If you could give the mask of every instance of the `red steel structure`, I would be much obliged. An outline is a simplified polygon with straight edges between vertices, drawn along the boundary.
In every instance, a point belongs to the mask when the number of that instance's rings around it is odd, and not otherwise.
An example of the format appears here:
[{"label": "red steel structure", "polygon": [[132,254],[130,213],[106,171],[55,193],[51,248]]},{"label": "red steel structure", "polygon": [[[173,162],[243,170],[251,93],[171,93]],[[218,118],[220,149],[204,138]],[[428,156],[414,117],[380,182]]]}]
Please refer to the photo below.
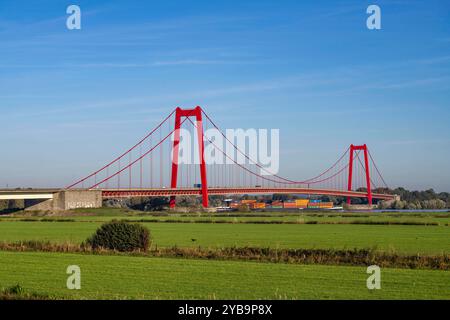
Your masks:
[{"label": "red steel structure", "polygon": [[[339,159],[330,167],[314,177],[304,180],[292,180],[270,171],[263,165],[251,157],[231,140],[223,132],[200,106],[193,109],[176,108],[160,123],[137,143],[113,160],[87,176],[68,186],[67,189],[77,188],[82,189],[101,189],[103,198],[150,197],[170,197],[170,208],[175,206],[177,196],[202,196],[202,206],[208,207],[208,195],[259,194],[297,194],[347,197],[347,203],[351,203],[351,198],[366,198],[370,206],[374,199],[385,200],[394,200],[395,196],[385,192],[387,185],[373,159],[367,145],[351,145]],[[181,146],[181,129],[192,131],[196,137],[193,145],[198,147],[199,162],[187,164],[180,162],[180,152],[186,152]],[[205,159],[205,149],[212,150],[226,160],[226,164],[208,163]],[[217,130],[222,140],[232,148],[224,148],[204,133],[208,126]],[[245,164],[235,160],[236,154],[245,158]],[[364,161],[359,158],[362,152]],[[114,182],[117,187],[110,187]],[[171,166],[167,165],[171,161]]]},{"label": "red steel structure", "polygon": [[[208,207],[208,190],[204,152],[203,128],[202,121],[202,109],[198,106],[194,109],[186,109],[176,108],[175,121],[175,128],[173,146],[172,168],[171,177],[171,188],[176,189],[177,187],[179,151],[181,120],[182,117],[196,117],[196,124],[198,140],[198,146],[199,152],[201,181],[202,197],[202,201],[203,207]],[[170,208],[175,208],[175,197],[174,195],[170,197]]]},{"label": "red steel structure", "polygon": [[[237,188],[222,187],[224,188],[208,187],[208,195],[242,195],[255,194],[259,195],[274,194],[287,194],[318,195],[338,196],[342,197],[361,198],[367,197],[367,192],[356,191],[320,189],[298,188],[294,187],[284,188],[257,188],[253,187]],[[102,194],[103,198],[120,198],[143,197],[161,197],[184,196],[202,196],[202,190],[197,188],[180,188],[176,189],[106,189],[102,190]],[[396,197],[390,194],[376,193],[372,193],[372,196],[377,199],[384,200],[392,200]]]},{"label": "red steel structure", "polygon": [[[358,146],[352,144],[350,147],[349,171],[348,182],[348,191],[352,190],[353,173],[354,161],[354,153],[359,150],[364,151],[364,164],[366,183],[367,193],[367,197],[369,206],[372,205],[372,197],[371,184],[368,154],[368,149],[366,144]],[[351,205],[351,198],[347,196],[347,203]]]}]

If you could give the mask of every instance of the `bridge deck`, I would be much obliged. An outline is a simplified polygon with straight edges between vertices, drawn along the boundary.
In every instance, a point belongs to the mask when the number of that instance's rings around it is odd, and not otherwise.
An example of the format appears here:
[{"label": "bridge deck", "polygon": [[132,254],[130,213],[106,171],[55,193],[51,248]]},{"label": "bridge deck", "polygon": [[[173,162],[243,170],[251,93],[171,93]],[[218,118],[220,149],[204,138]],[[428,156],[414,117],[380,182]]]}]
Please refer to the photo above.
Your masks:
[{"label": "bridge deck", "polygon": [[[235,188],[231,187],[225,188],[213,187],[208,189],[209,195],[220,195],[267,194],[292,194],[315,195],[321,195],[338,196],[354,198],[367,198],[366,192],[352,191],[347,191],[328,189],[294,188],[266,188],[262,187],[246,188]],[[186,196],[201,196],[201,189],[197,188],[179,188],[175,189],[165,188],[143,189],[134,188],[132,189],[101,189],[103,198],[118,198],[141,197],[153,197]],[[55,193],[62,191],[57,189],[34,189],[30,190],[0,190],[0,200],[35,199],[52,199]],[[373,199],[386,200],[394,200],[396,195],[372,193]]]},{"label": "bridge deck", "polygon": [[42,199],[42,200],[49,199],[53,199],[54,195],[59,190],[53,189],[31,189],[29,190],[0,190],[0,200],[21,200]]},{"label": "bridge deck", "polygon": [[[323,195],[338,196],[356,198],[367,198],[367,193],[355,191],[347,191],[327,189],[290,188],[215,188],[208,188],[208,195],[215,195],[248,194],[293,194],[316,195]],[[184,195],[189,196],[201,196],[201,189],[195,188],[179,188],[175,189],[165,188],[161,189],[102,189],[102,194],[103,198],[115,198],[138,197],[157,197],[180,196]],[[372,197],[376,199],[385,200],[391,200],[395,199],[395,195],[373,193]]]}]

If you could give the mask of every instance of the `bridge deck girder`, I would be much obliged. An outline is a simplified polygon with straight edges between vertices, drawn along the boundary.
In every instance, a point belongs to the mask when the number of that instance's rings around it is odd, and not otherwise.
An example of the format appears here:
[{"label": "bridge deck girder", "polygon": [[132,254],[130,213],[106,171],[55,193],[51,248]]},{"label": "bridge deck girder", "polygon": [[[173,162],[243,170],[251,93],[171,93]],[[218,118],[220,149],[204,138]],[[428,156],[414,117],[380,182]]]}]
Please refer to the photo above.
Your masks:
[{"label": "bridge deck girder", "polygon": [[[367,198],[367,193],[356,191],[346,191],[336,190],[318,189],[296,188],[208,188],[209,195],[220,195],[243,194],[294,194],[317,195],[321,195],[338,196],[356,198]],[[117,198],[140,197],[158,197],[181,196],[200,196],[202,193],[201,189],[191,188],[181,188],[177,189],[164,188],[160,189],[102,189],[102,198]],[[376,199],[385,200],[391,200],[395,199],[395,195],[373,193],[372,197]]]}]

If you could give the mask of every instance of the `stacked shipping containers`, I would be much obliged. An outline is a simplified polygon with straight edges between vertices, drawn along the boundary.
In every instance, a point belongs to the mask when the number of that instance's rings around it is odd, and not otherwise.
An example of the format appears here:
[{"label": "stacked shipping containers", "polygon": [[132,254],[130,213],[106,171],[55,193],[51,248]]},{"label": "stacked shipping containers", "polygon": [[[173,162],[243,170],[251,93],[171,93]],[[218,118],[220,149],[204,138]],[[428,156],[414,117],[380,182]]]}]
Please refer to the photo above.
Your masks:
[{"label": "stacked shipping containers", "polygon": [[273,201],[271,205],[272,208],[279,209],[283,208],[283,202],[279,201]]},{"label": "stacked shipping containers", "polygon": [[299,208],[307,208],[309,201],[308,199],[297,199],[296,201],[295,199],[296,207]]},{"label": "stacked shipping containers", "polygon": [[255,202],[253,203],[251,203],[249,204],[251,209],[262,209],[266,208],[266,204],[265,203],[261,203]]},{"label": "stacked shipping containers", "polygon": [[323,202],[319,200],[311,200],[308,205],[308,208],[315,209],[332,209],[334,205],[333,202]]},{"label": "stacked shipping containers", "polygon": [[284,202],[283,207],[283,208],[288,209],[294,209],[292,208],[296,209],[297,207],[296,203],[294,202]]},{"label": "stacked shipping containers", "polygon": [[308,208],[313,209],[318,209],[320,208],[320,204],[321,202],[322,201],[313,199],[311,200],[310,200],[307,206]]},{"label": "stacked shipping containers", "polygon": [[237,209],[239,207],[240,203],[238,202],[233,202],[231,203],[230,204],[230,208]]},{"label": "stacked shipping containers", "polygon": [[320,204],[320,208],[323,209],[332,209],[333,207],[333,202],[321,202]]},{"label": "stacked shipping containers", "polygon": [[290,209],[304,209],[308,208],[313,209],[332,209],[334,205],[333,202],[323,202],[320,200],[312,199],[314,200],[304,199],[297,199],[294,201],[274,201],[269,205],[263,202],[257,202],[257,200],[243,200],[240,202],[234,202],[230,203],[230,207],[236,209],[240,207],[238,206],[245,205],[252,209],[264,209],[270,207],[273,209],[283,209],[281,208]]}]

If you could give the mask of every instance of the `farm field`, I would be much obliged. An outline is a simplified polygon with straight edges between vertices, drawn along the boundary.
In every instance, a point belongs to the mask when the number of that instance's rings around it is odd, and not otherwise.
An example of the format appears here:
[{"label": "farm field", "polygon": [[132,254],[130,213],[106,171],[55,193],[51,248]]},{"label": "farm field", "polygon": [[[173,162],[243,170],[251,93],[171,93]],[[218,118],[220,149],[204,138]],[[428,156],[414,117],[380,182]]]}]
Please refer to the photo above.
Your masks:
[{"label": "farm field", "polygon": [[[246,246],[280,248],[328,248],[339,249],[370,248],[378,250],[406,254],[435,254],[450,253],[450,228],[445,226],[386,225],[316,224],[211,224],[194,223],[142,223],[151,230],[154,245],[161,247],[169,247],[173,246],[186,247],[198,246],[207,247],[219,247]],[[1,221],[0,226],[0,242],[11,242],[29,240],[42,240],[54,242],[65,242],[80,243],[88,238],[102,224],[98,222],[43,222]]]},{"label": "farm field", "polygon": [[41,220],[71,220],[80,221],[103,222],[115,219],[123,219],[139,221],[163,221],[208,222],[228,222],[233,223],[246,222],[262,223],[260,222],[301,223],[307,223],[311,222],[324,223],[359,223],[402,224],[415,223],[419,224],[450,225],[450,213],[446,212],[428,212],[406,213],[363,213],[318,212],[304,211],[264,212],[251,212],[249,213],[237,212],[210,214],[181,213],[159,214],[151,214],[139,211],[127,211],[120,209],[111,209],[108,211],[103,208],[101,209],[91,209],[91,211],[75,210],[68,215],[60,216],[38,216],[22,215],[0,216],[0,221]]},{"label": "farm field", "polygon": [[[61,253],[13,252],[0,252],[0,287],[8,287],[19,283],[27,291],[58,298],[81,299],[260,299],[444,299],[450,299],[450,275],[448,271],[395,269],[383,269],[381,290],[369,291],[366,287],[366,268],[358,267],[280,264],[252,262],[222,261],[116,256],[105,256]],[[66,267],[74,264],[80,266],[82,275],[81,290],[67,290],[66,285]]]},{"label": "farm field", "polygon": [[[142,256],[106,254],[26,251],[20,251],[0,251],[0,290],[19,284],[28,292],[53,298],[76,299],[442,299],[450,299],[450,272],[446,266],[437,271],[429,266],[416,269],[404,264],[400,268],[382,267],[382,290],[368,290],[366,286],[367,274],[365,264],[324,262],[304,264],[282,261],[235,259],[231,256],[198,259],[194,256],[183,258],[176,256]],[[0,216],[0,244],[31,240],[48,241],[54,244],[70,243],[76,245],[80,244],[93,234],[103,223],[115,219],[139,222],[150,229],[152,237],[152,248],[206,248],[215,249],[247,247],[281,249],[372,249],[389,254],[431,256],[450,255],[450,216],[447,212],[429,213],[388,213],[267,212],[206,214],[184,213],[161,213],[151,214],[138,211],[104,208],[90,211],[77,210],[59,215],[39,215],[21,214]],[[66,289],[67,265],[80,265],[82,272],[82,290]]]}]

